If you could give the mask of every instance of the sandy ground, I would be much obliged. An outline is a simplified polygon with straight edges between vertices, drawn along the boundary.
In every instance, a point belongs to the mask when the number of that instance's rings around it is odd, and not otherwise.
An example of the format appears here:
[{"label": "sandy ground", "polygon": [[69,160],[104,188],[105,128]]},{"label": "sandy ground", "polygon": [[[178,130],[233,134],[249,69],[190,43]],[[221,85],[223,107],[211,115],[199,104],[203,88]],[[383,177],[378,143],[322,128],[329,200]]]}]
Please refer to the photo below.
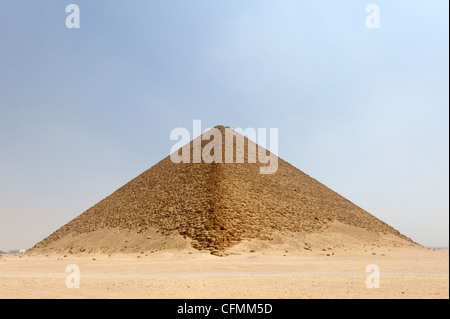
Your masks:
[{"label": "sandy ground", "polygon": [[[449,251],[445,250],[399,248],[394,250],[387,250],[374,255],[370,252],[349,252],[328,256],[324,253],[295,255],[288,253],[250,253],[220,257],[204,253],[162,252],[151,254],[130,254],[69,256],[57,255],[40,256],[16,255],[5,255],[0,258],[0,298],[449,298]],[[70,264],[77,264],[80,269],[80,289],[69,289],[66,285],[67,272],[65,267]],[[377,264],[380,270],[380,287],[371,289],[366,288],[366,267],[370,264]]]}]

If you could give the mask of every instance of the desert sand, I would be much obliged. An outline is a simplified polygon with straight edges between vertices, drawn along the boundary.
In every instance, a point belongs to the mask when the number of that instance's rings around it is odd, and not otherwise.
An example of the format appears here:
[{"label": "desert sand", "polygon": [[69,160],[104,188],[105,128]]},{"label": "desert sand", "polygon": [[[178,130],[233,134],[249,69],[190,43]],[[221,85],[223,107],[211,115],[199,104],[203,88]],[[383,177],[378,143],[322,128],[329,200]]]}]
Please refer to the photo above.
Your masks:
[{"label": "desert sand", "polygon": [[[449,298],[449,250],[437,250],[422,248],[380,248],[375,245],[361,251],[335,251],[334,255],[327,256],[326,252],[279,252],[272,251],[237,253],[219,257],[206,252],[179,250],[171,250],[149,253],[65,255],[5,255],[0,258],[0,298],[271,298]],[[66,266],[70,264],[77,264],[80,268],[80,288],[66,288]],[[366,267],[370,264],[377,264],[380,270],[380,288],[366,288]]]}]

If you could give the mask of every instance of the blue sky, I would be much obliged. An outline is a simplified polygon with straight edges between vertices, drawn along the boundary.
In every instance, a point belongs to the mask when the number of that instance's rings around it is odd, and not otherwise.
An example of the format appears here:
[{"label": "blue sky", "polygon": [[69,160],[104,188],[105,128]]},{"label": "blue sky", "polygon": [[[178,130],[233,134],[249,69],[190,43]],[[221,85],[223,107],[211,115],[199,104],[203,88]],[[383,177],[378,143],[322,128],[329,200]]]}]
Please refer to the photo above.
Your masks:
[{"label": "blue sky", "polygon": [[[428,246],[448,246],[449,240],[449,91],[449,31],[448,1],[209,1],[40,1],[0,0],[0,249],[28,248],[60,227],[169,154],[173,142],[169,138],[171,130],[177,127],[192,129],[192,120],[200,119],[205,128],[220,124],[236,127],[275,127],[279,129],[279,156],[418,242]],[[81,11],[81,29],[67,29],[65,6],[76,3]],[[365,7],[371,3],[380,6],[380,29],[367,29]]]}]

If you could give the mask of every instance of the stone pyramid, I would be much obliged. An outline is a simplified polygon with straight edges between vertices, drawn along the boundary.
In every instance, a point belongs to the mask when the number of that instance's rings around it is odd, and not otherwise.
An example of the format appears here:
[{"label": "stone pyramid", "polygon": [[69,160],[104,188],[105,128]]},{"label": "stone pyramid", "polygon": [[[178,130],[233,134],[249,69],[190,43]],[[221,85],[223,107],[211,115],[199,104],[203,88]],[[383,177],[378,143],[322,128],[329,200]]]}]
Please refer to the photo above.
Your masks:
[{"label": "stone pyramid", "polygon": [[[334,221],[379,235],[388,235],[413,243],[410,239],[285,161],[278,157],[278,170],[273,174],[260,174],[261,162],[251,163],[248,159],[248,146],[255,144],[244,136],[245,146],[244,163],[224,163],[225,157],[223,163],[174,163],[169,156],[138,176],[34,246],[32,251],[69,251],[75,253],[85,251],[89,252],[138,251],[150,248],[152,241],[161,240],[161,236],[185,238],[191,247],[219,255],[240,242],[253,239],[270,240],[274,234],[287,232],[296,233],[311,233],[323,231]],[[240,135],[228,127],[218,126],[219,132]],[[194,141],[189,142],[190,158],[194,156]],[[209,141],[199,137],[202,150]],[[93,233],[101,234],[94,240],[88,235]],[[222,147],[225,151],[225,134],[223,134]]]}]

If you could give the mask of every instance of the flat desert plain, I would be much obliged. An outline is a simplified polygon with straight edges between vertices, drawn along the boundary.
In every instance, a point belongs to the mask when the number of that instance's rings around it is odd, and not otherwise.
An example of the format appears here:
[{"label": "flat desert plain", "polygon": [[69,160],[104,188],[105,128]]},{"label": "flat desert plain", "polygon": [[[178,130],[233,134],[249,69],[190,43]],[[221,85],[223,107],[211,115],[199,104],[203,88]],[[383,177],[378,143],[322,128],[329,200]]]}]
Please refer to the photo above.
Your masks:
[{"label": "flat desert plain", "polygon": [[[327,251],[298,253],[269,251],[237,253],[222,257],[196,251],[167,250],[150,253],[66,255],[3,255],[0,259],[0,298],[449,298],[449,251],[423,248],[386,248],[368,247],[368,249],[357,251],[341,251],[327,257]],[[71,274],[65,271],[68,264],[77,264],[80,270],[80,288],[67,289],[66,278]],[[380,271],[379,288],[366,288],[366,267],[370,264],[378,265]]]}]

